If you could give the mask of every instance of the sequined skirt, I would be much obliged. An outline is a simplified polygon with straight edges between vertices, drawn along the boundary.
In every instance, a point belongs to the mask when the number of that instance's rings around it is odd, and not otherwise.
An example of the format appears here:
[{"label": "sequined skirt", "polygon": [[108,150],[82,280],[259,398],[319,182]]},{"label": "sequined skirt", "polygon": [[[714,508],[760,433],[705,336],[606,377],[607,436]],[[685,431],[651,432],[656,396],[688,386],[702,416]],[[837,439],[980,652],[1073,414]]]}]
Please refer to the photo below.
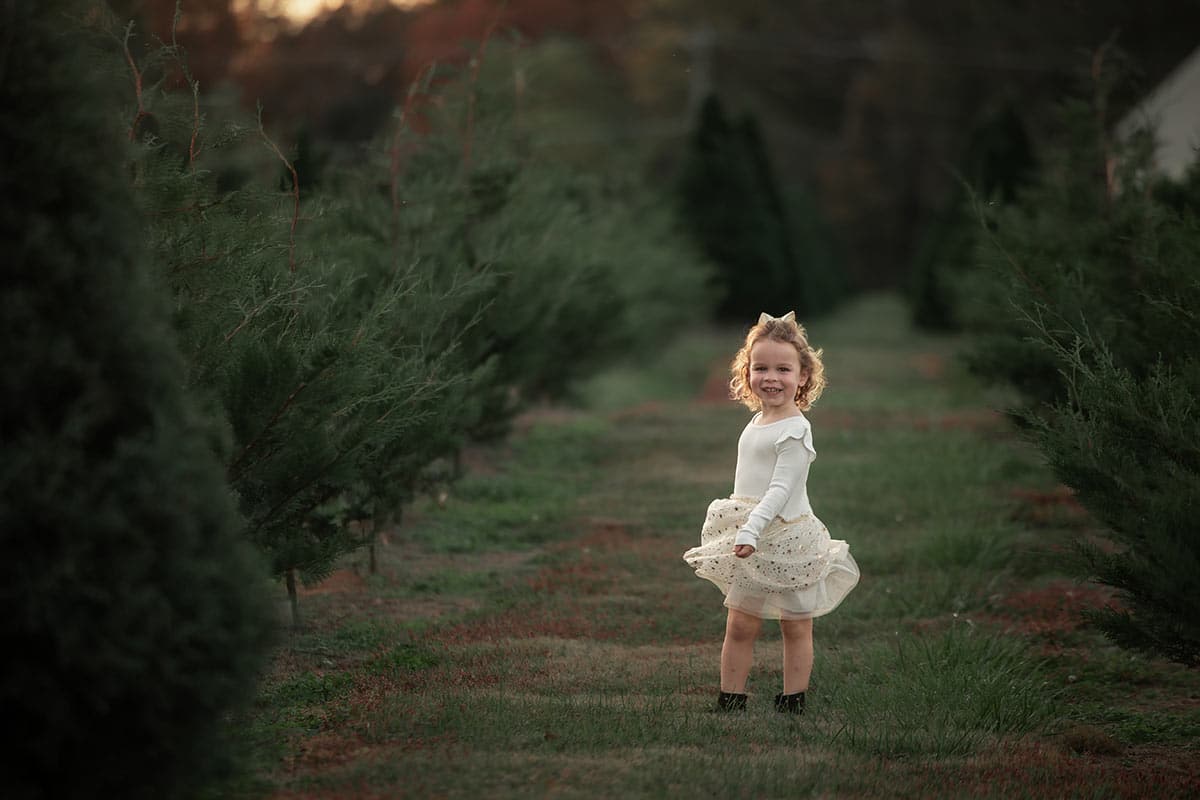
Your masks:
[{"label": "sequined skirt", "polygon": [[760,618],[777,619],[801,619],[817,617],[831,612],[859,582],[860,573],[846,542],[832,539],[823,523],[812,514],[789,520],[776,517],[761,533],[755,553],[746,558],[738,558],[733,551],[737,532],[744,524],[758,500],[732,497],[714,500],[710,505],[701,532],[701,545],[684,552],[683,558],[699,576],[712,582],[725,594],[725,605]]}]

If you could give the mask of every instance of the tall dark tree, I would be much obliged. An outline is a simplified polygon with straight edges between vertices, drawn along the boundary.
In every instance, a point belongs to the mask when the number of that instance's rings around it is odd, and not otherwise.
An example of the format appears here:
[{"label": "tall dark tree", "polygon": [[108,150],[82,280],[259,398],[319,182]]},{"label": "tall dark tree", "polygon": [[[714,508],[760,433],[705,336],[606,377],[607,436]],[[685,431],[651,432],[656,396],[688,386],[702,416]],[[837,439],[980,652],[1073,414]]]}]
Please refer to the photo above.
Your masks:
[{"label": "tall dark tree", "polygon": [[680,176],[679,193],[684,225],[705,254],[717,267],[722,298],[717,312],[728,318],[744,319],[770,305],[780,303],[803,314],[827,309],[830,303],[809,293],[814,283],[801,278],[804,271],[832,270],[832,263],[800,263],[791,237],[790,217],[778,186],[758,124],[749,115],[730,123],[717,96],[709,96],[703,105]]},{"label": "tall dark tree", "polygon": [[262,590],[267,573],[239,536],[241,524],[225,484],[214,432],[185,395],[185,372],[160,297],[148,276],[138,213],[130,193],[121,144],[108,126],[110,89],[80,54],[90,51],[70,24],[83,10],[70,0],[4,4],[0,17],[5,32],[0,71],[0,220],[7,261],[0,283],[0,429],[3,445],[0,473],[0,600],[5,610],[0,627],[6,648],[0,694],[11,737],[0,763],[0,786],[12,798],[188,797],[219,764],[219,725],[252,690],[270,628]]}]

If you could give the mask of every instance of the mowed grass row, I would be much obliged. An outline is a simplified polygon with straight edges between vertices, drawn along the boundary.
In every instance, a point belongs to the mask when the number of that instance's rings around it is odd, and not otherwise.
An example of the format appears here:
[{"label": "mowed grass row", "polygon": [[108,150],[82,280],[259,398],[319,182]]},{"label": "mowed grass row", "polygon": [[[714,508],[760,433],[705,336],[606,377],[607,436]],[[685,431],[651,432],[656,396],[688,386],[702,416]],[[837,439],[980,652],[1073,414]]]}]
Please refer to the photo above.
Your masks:
[{"label": "mowed grass row", "polygon": [[439,500],[422,501],[380,548],[380,572],[370,577],[361,558],[301,601],[310,626],[283,644],[254,712],[236,726],[251,777],[230,782],[224,794],[329,797],[407,797],[1188,796],[1199,780],[1193,749],[1200,727],[1200,682],[1194,674],[1119,652],[1079,625],[1078,609],[1105,596],[1066,578],[1069,540],[1091,526],[996,412],[1010,398],[984,393],[954,361],[955,341],[913,335],[896,298],[867,298],[809,331],[824,351],[831,387],[811,413],[819,455],[808,483],[815,510],[836,537],[849,541],[864,578],[840,609],[816,622],[816,662],[807,713],[797,721],[774,713],[769,700],[780,688],[778,627],[767,623],[750,680],[750,711],[737,717],[711,714],[725,612],[716,588],[695,578],[679,555],[696,542],[707,502],[730,491],[737,436],[748,414],[720,397],[722,366],[741,336],[738,330],[700,331],[634,367],[608,373],[582,389],[579,408],[534,413],[508,444],[469,454],[469,475]]}]

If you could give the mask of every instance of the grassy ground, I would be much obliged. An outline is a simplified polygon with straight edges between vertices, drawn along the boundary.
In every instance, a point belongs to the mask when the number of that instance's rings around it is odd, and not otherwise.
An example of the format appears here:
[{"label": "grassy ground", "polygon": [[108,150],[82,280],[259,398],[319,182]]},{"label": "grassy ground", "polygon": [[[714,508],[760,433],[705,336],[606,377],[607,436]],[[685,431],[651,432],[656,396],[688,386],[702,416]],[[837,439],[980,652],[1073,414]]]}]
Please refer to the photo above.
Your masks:
[{"label": "grassy ground", "polygon": [[1200,675],[1114,649],[1080,623],[1079,610],[1108,599],[1101,588],[1071,581],[1065,562],[1072,537],[1093,534],[1088,519],[993,410],[1007,399],[987,394],[965,377],[954,359],[955,341],[913,335],[896,299],[868,297],[809,331],[824,351],[831,387],[811,414],[819,454],[808,484],[815,509],[836,537],[849,541],[864,578],[840,609],[816,623],[817,656],[808,710],[798,721],[773,712],[769,699],[781,687],[778,626],[766,625],[751,678],[749,712],[734,716],[711,714],[724,618],[719,592],[693,575],[679,555],[696,542],[707,501],[729,493],[743,410],[722,399],[722,364],[738,341],[739,331],[699,331],[639,369],[611,372],[586,387],[581,408],[532,413],[506,445],[469,454],[470,475],[438,502],[421,503],[382,544],[376,576],[360,557],[301,599],[308,627],[282,644],[254,711],[236,724],[237,742],[250,775],[223,788],[223,796],[314,797],[1186,797],[1200,791]]}]

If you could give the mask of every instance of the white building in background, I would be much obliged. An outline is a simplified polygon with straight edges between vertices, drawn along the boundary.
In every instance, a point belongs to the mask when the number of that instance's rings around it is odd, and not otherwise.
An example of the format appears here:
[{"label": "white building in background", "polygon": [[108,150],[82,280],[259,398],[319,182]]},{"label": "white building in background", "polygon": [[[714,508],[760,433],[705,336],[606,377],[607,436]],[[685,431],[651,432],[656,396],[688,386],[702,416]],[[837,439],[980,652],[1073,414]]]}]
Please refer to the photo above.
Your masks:
[{"label": "white building in background", "polygon": [[1179,179],[1200,154],[1200,47],[1198,47],[1160,83],[1157,88],[1119,123],[1117,131],[1121,137],[1127,135],[1139,126],[1148,123],[1155,126],[1158,145],[1155,155],[1156,165],[1161,172],[1172,179]]}]

